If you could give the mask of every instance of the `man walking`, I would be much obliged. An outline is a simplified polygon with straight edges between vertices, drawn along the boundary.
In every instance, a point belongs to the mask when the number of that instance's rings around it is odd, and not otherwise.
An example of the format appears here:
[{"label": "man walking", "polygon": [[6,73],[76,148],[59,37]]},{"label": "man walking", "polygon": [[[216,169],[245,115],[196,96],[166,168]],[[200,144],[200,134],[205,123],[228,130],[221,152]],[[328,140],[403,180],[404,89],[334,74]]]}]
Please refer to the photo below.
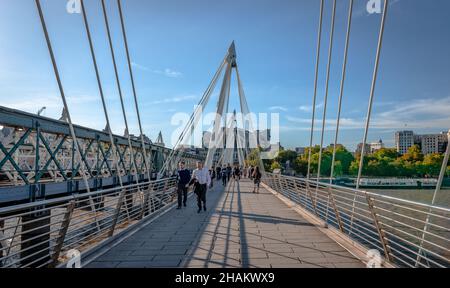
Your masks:
[{"label": "man walking", "polygon": [[221,179],[221,170],[222,170],[220,165],[217,165],[216,170],[217,181],[220,181]]},{"label": "man walking", "polygon": [[229,183],[232,173],[232,168],[230,164],[229,163],[226,169],[227,169],[227,180]]},{"label": "man walking", "polygon": [[199,161],[197,163],[197,167],[198,168],[193,171],[191,182],[190,180],[189,185],[195,185],[194,192],[197,196],[198,208],[198,213],[200,213],[202,209],[202,203],[204,211],[206,211],[206,194],[207,188],[211,183],[211,179],[209,171],[206,167],[203,167],[203,163]]},{"label": "man walking", "polygon": [[221,171],[221,175],[222,181],[223,186],[226,186],[227,182],[227,169],[225,165],[224,165]]},{"label": "man walking", "polygon": [[241,176],[241,174],[240,170],[239,165],[235,165],[233,172],[233,178],[237,181],[239,181]]},{"label": "man walking", "polygon": [[210,175],[211,179],[211,183],[209,187],[209,188],[213,188],[214,180],[216,177],[216,170],[214,165],[211,170],[209,170]]},{"label": "man walking", "polygon": [[177,176],[178,184],[178,188],[177,192],[178,196],[178,205],[177,209],[181,209],[182,205],[183,202],[184,206],[185,207],[186,207],[187,197],[188,185],[191,177],[190,172],[189,170],[185,168],[185,162],[180,162],[179,164],[179,168]]}]

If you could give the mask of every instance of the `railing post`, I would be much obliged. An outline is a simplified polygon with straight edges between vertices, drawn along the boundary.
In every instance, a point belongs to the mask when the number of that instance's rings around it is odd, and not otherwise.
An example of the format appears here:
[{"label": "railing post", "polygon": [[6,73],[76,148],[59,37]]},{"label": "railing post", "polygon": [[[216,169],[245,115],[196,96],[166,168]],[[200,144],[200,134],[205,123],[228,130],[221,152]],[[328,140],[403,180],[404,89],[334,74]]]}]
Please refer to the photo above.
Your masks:
[{"label": "railing post", "polygon": [[[438,178],[438,182],[435,189],[431,203],[434,207],[437,197],[437,196],[442,187],[443,182],[446,172],[449,161],[450,155],[450,144],[448,144],[446,150],[442,164],[440,173]],[[430,208],[426,218],[425,224],[423,230],[421,239],[420,244],[420,248],[417,255],[415,267],[419,267],[418,266],[422,257],[423,247],[426,235],[431,219],[431,215],[430,215],[432,212],[431,208]],[[447,138],[450,140],[450,130]]]},{"label": "railing post", "polygon": [[[0,220],[0,238],[4,238],[4,227],[5,223],[4,220]],[[6,241],[4,240],[0,240],[0,248],[6,248],[8,245]],[[4,250],[0,250],[0,258],[6,257],[7,255],[4,255]],[[0,268],[3,267],[3,263],[1,263],[6,261],[6,258],[4,260],[0,260]]]},{"label": "railing post", "polygon": [[[9,255],[14,243],[14,241],[16,237],[18,230],[21,219],[21,217],[18,217],[17,223],[15,228],[14,233],[10,241],[10,244],[8,245],[8,249],[6,253],[6,257],[9,256]],[[0,229],[2,227],[1,223],[0,225]],[[1,258],[1,254],[0,256]]]},{"label": "railing post", "polygon": [[374,206],[373,200],[366,192],[366,197],[368,205],[368,207],[373,218],[375,226],[377,230],[380,240],[382,246],[384,251],[385,257],[388,262],[391,262],[391,255],[390,257],[391,252],[386,239],[386,236],[379,222]]},{"label": "railing post", "polygon": [[294,185],[295,189],[298,194],[299,198],[298,205],[301,206],[301,187],[299,186],[297,181],[295,179],[294,181]]},{"label": "railing post", "polygon": [[[116,225],[117,225],[118,219],[120,215],[120,211],[122,206],[125,195],[125,189],[122,189],[121,193],[120,194],[116,208],[116,209],[110,231],[109,230],[108,237],[112,237],[114,233]],[[127,216],[130,219],[127,206],[125,205]]]},{"label": "railing post", "polygon": [[279,174],[277,174],[277,179],[276,186],[278,187],[277,192],[281,194],[282,194],[282,190],[281,179],[281,175]]},{"label": "railing post", "polygon": [[[306,191],[308,196],[309,196],[311,203],[313,207],[314,213],[317,215],[319,215],[317,211],[316,203],[312,196],[310,185],[310,183],[307,179],[306,186]],[[306,209],[306,204],[305,207]]]},{"label": "railing post", "polygon": [[57,238],[54,252],[52,256],[52,261],[50,265],[49,264],[50,268],[52,268],[56,267],[64,241],[65,237],[67,233],[72,216],[75,206],[75,201],[71,200],[73,201],[70,201],[65,214],[63,220],[61,224],[61,229]]},{"label": "railing post", "polygon": [[167,189],[169,178],[167,178],[164,180],[164,184],[161,197],[160,200],[160,208],[162,208],[162,204],[165,203],[164,198],[165,193],[166,195]]},{"label": "railing post", "polygon": [[[289,200],[292,201],[293,201],[293,199],[292,192],[289,192]],[[288,179],[286,177],[285,182],[286,180],[286,185],[290,191],[289,187],[290,188]],[[295,184],[295,179],[294,182]]]},{"label": "railing post", "polygon": [[153,189],[153,187],[152,183],[149,183],[148,189],[146,193],[145,192],[143,207],[141,212],[140,219],[142,219],[146,216],[146,212],[148,205],[149,198],[151,198],[151,194]]},{"label": "railing post", "polygon": [[327,211],[326,222],[328,226],[328,215],[329,217],[328,207],[330,200],[334,210],[336,217],[337,223],[338,221],[339,228],[341,232],[345,233],[344,226],[338,210],[337,207],[334,196],[332,192],[332,188],[330,187],[329,186],[328,192],[329,196],[328,194]]}]

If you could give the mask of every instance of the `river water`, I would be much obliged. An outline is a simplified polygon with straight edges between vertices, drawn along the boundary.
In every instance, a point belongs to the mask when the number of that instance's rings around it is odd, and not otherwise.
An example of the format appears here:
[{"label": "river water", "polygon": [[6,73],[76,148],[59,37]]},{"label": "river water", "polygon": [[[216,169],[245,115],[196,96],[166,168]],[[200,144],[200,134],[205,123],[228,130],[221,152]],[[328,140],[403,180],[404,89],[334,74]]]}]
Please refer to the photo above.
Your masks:
[{"label": "river water", "polygon": [[[363,189],[368,191],[398,198],[427,204],[432,204],[433,195],[435,191],[434,189]],[[436,197],[435,206],[450,207],[450,191],[449,187],[444,189],[440,190]]]}]

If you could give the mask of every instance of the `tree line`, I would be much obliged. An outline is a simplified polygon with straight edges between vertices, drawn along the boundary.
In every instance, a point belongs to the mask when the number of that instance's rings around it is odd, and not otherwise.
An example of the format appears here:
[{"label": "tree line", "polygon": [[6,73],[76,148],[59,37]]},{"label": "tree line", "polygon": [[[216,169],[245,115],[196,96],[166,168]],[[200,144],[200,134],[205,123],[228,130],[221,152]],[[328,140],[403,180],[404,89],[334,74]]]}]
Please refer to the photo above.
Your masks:
[{"label": "tree line", "polygon": [[[401,177],[418,178],[437,177],[439,175],[444,158],[444,154],[433,154],[423,155],[419,146],[415,145],[410,148],[406,154],[402,155],[392,148],[384,148],[364,157],[362,175],[370,177]],[[306,148],[304,153],[299,155],[295,151],[289,150],[284,150],[280,151],[275,159],[271,160],[263,160],[266,171],[272,171],[276,169],[286,170],[289,166],[300,176],[306,176],[308,167],[308,162],[309,148]],[[356,176],[360,165],[360,154],[353,155],[344,146],[340,145],[336,147],[336,158],[333,177]],[[327,147],[322,151],[321,172],[321,177],[330,177],[333,153],[333,147]],[[317,175],[318,169],[320,146],[314,146],[311,151],[311,174]],[[448,163],[447,176],[450,176],[450,163]],[[252,156],[258,155],[252,152],[249,156],[249,160]]]}]

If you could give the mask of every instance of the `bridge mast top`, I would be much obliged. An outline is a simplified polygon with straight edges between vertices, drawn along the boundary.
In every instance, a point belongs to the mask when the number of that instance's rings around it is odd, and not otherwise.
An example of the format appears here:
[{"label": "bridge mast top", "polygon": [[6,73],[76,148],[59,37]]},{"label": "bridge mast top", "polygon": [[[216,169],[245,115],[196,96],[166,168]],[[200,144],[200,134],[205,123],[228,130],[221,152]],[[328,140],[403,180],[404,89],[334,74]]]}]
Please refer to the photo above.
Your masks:
[{"label": "bridge mast top", "polygon": [[233,41],[230,46],[228,50],[228,53],[227,62],[229,62],[233,68],[237,66],[236,58],[238,57],[236,55],[235,42]]}]

